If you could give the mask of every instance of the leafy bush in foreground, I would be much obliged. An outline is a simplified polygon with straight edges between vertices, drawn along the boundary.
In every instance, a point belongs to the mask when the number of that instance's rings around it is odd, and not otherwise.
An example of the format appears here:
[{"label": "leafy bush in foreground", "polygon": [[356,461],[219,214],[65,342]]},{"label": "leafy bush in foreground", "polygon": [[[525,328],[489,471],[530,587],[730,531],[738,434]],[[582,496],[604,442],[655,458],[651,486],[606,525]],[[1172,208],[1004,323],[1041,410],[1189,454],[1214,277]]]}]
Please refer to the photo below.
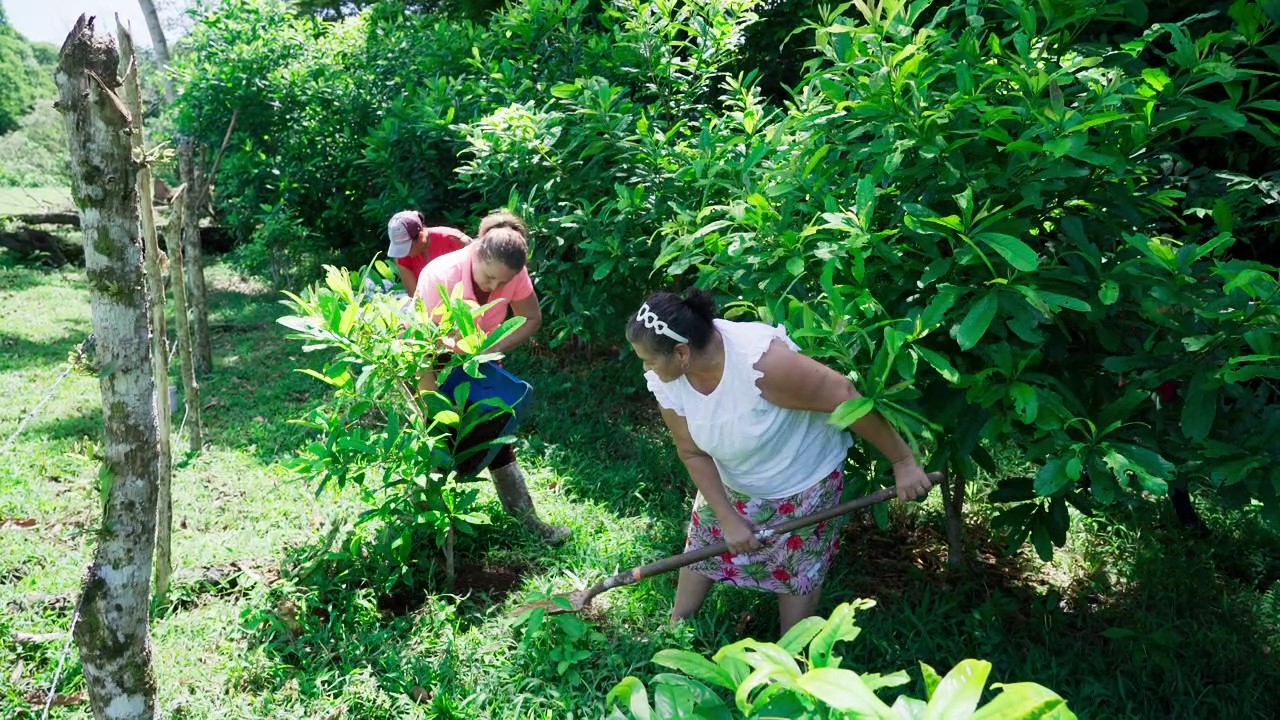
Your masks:
[{"label": "leafy bush in foreground", "polygon": [[434,367],[439,377],[452,371],[478,376],[478,365],[501,357],[488,349],[524,321],[513,317],[488,336],[475,325],[475,316],[486,310],[458,297],[447,303],[442,319],[432,319],[423,305],[391,294],[367,292],[370,271],[354,275],[349,271],[328,266],[325,280],[297,294],[287,293],[291,314],[278,320],[305,344],[303,351],[323,351],[328,355],[323,371],[300,370],[331,386],[333,394],[298,422],[319,435],[289,466],[316,483],[318,493],[331,485],[340,490],[350,483],[362,489],[371,507],[358,522],[380,521],[385,539],[378,548],[401,568],[390,577],[413,585],[412,575],[420,560],[414,540],[422,532],[443,549],[448,573],[453,573],[453,548],[456,532],[471,533],[473,525],[489,522],[475,507],[478,490],[462,486],[456,468],[460,462],[493,446],[493,442],[463,449],[462,440],[478,424],[512,410],[499,400],[469,401],[470,383],[461,383],[452,397],[437,390],[419,391],[419,375]]},{"label": "leafy bush in foreground", "polygon": [[[777,644],[746,639],[721,648],[710,660],[689,651],[665,650],[656,654],[652,662],[678,672],[655,675],[648,688],[636,677],[628,676],[611,691],[608,701],[622,703],[636,720],[680,718],[720,719],[785,717],[800,720],[855,717],[888,720],[919,720],[927,718],[990,720],[1070,720],[1076,718],[1060,696],[1036,683],[993,684],[999,692],[988,704],[978,708],[992,664],[981,660],[964,660],[943,677],[921,662],[926,700],[902,694],[890,706],[876,695],[877,690],[900,687],[912,682],[905,670],[887,674],[858,672],[840,667],[842,659],[832,654],[837,642],[854,640],[861,633],[855,622],[855,612],[874,606],[874,601],[862,600],[839,605],[827,620],[813,616],[796,624]],[[733,694],[733,704],[725,702],[722,690]],[[629,717],[615,707],[611,718]]]}]

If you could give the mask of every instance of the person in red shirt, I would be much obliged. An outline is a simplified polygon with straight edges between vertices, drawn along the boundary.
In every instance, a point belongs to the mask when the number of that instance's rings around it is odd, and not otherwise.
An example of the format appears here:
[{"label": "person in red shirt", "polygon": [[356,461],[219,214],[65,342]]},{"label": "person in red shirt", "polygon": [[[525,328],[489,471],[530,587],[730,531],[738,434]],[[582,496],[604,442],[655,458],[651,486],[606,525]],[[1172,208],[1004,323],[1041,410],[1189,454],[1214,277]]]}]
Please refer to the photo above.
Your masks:
[{"label": "person in red shirt", "polygon": [[412,297],[416,292],[418,276],[431,260],[469,245],[472,239],[459,229],[442,226],[427,227],[423,216],[419,211],[407,210],[396,213],[388,222],[389,247],[387,256],[395,261],[398,272],[407,294]]}]

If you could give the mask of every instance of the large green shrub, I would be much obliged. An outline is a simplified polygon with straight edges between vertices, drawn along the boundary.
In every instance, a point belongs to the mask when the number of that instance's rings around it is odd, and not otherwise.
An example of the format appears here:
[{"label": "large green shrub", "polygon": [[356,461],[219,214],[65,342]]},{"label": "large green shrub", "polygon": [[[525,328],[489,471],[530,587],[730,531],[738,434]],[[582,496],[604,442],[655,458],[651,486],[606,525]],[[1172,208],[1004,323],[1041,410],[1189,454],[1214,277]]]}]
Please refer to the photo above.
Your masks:
[{"label": "large green shrub", "polygon": [[17,129],[0,137],[0,187],[69,187],[70,183],[65,128],[62,118],[50,100],[37,103],[34,110],[22,118]]},{"label": "large green shrub", "polygon": [[226,221],[258,248],[246,254],[248,265],[288,250],[290,239],[271,232],[280,217],[296,218],[334,261],[360,262],[383,245],[385,218],[403,207],[418,207],[435,221],[471,222],[496,206],[511,205],[528,215],[535,229],[533,265],[555,339],[609,335],[616,318],[609,310],[630,302],[640,277],[650,272],[659,247],[652,237],[664,220],[663,196],[681,194],[673,176],[680,161],[670,150],[695,141],[718,102],[712,93],[737,51],[742,29],[751,19],[746,0],[689,3],[619,0],[594,6],[585,0],[526,0],[494,14],[485,26],[445,15],[413,15],[396,3],[381,3],[355,17],[330,24],[294,14],[279,0],[234,0],[202,19],[185,42],[178,128],[216,146],[236,112],[236,130],[217,179]]},{"label": "large green shrub", "polygon": [[218,181],[227,219],[254,242],[241,253],[249,264],[301,264],[366,258],[383,247],[385,217],[405,206],[421,207],[433,220],[464,222],[502,204],[523,211],[533,224],[533,268],[553,340],[615,341],[619,321],[645,291],[673,281],[718,289],[735,315],[787,323],[809,352],[853,373],[870,401],[843,409],[846,416],[876,407],[906,432],[936,446],[935,461],[951,470],[950,506],[959,510],[964,481],[995,467],[986,448],[1010,443],[1041,469],[1034,478],[1009,478],[995,493],[1016,544],[1029,538],[1043,556],[1064,539],[1071,504],[1082,511],[1181,486],[1204,486],[1280,521],[1280,414],[1274,409],[1277,349],[1275,254],[1277,115],[1275,4],[1237,0],[1222,12],[1147,27],[1148,4],[1074,0],[867,0],[827,14],[796,33],[815,56],[784,106],[764,100],[751,74],[732,76],[753,17],[745,0],[706,3],[546,0],[514,2],[481,24],[447,15],[414,15],[389,2],[334,24],[292,15],[278,0],[234,0],[201,21],[188,39],[179,127],[213,145],[238,110],[237,129]]},{"label": "large green shrub", "polygon": [[812,28],[821,54],[785,111],[769,110],[749,89],[738,92],[687,165],[684,179],[704,191],[699,201],[671,207],[662,266],[740,297],[733,310],[788,324],[811,352],[852,371],[874,406],[905,430],[931,437],[953,478],[972,478],[980,467],[996,470],[984,447],[1012,442],[1043,467],[1035,478],[1007,482],[995,498],[1019,502],[1003,516],[1017,545],[1029,537],[1045,557],[1065,538],[1069,503],[1083,510],[1194,482],[1212,487],[1237,505],[1256,499],[1270,519],[1280,523],[1280,419],[1273,380],[1280,376],[1276,267],[1247,259],[1275,248],[1268,226],[1275,212],[1274,178],[1197,168],[1179,150],[1201,137],[1227,147],[1238,140],[1276,151],[1278,141],[1270,66],[1276,22],[1258,3],[1235,2],[1230,31],[1199,32],[1197,20],[1156,26],[1118,48],[1075,41],[1090,20],[1122,8],[1094,2],[880,2],[855,3],[855,17],[828,16]]}]

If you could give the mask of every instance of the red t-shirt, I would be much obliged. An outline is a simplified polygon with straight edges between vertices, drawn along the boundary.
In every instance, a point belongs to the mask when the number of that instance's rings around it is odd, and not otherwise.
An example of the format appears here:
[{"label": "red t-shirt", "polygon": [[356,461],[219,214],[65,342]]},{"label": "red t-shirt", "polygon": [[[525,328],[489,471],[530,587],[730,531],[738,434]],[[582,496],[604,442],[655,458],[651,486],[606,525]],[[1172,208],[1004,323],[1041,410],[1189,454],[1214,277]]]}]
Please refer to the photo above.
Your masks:
[{"label": "red t-shirt", "polygon": [[417,278],[428,263],[436,258],[465,247],[461,238],[462,232],[450,227],[437,226],[427,228],[429,246],[426,255],[413,255],[395,259],[397,264],[412,273]]}]

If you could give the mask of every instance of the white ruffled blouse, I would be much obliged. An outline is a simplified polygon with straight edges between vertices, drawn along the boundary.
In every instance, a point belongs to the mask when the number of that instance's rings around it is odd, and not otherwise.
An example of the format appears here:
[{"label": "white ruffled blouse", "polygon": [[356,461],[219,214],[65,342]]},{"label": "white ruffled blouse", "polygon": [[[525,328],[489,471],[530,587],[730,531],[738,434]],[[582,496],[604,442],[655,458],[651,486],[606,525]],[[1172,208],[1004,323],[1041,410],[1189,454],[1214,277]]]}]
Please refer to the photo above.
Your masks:
[{"label": "white ruffled blouse", "polygon": [[788,497],[811,487],[842,465],[853,440],[847,431],[828,424],[829,414],[782,408],[764,399],[755,382],[764,374],[754,367],[775,339],[780,339],[794,350],[798,349],[784,329],[757,322],[738,322],[716,319],[715,326],[723,338],[725,355],[723,375],[718,386],[706,396],[694,389],[684,376],[664,384],[653,371],[645,373],[648,386],[660,405],[686,418],[692,440],[714,460],[724,485],[746,496],[775,499]]}]

